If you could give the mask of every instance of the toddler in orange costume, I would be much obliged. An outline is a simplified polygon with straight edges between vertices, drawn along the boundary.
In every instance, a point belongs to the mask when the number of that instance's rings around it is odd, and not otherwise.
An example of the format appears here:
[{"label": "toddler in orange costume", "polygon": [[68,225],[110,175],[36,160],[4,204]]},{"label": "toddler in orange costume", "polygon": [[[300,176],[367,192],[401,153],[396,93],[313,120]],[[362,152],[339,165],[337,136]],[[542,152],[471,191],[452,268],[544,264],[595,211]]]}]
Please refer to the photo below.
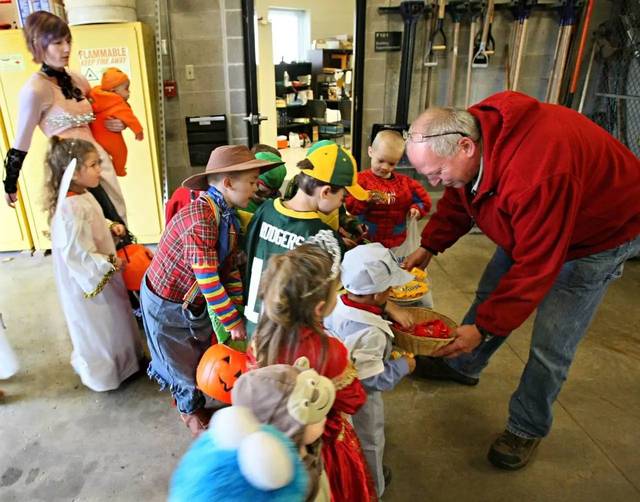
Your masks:
[{"label": "toddler in orange costume", "polygon": [[127,148],[121,132],[116,133],[108,130],[105,126],[105,120],[109,118],[118,118],[135,133],[135,139],[139,141],[143,139],[143,129],[128,103],[129,93],[129,78],[125,73],[116,68],[108,68],[102,76],[101,85],[93,87],[88,95],[96,118],[90,125],[93,135],[97,141],[111,157],[117,176],[126,176]]}]

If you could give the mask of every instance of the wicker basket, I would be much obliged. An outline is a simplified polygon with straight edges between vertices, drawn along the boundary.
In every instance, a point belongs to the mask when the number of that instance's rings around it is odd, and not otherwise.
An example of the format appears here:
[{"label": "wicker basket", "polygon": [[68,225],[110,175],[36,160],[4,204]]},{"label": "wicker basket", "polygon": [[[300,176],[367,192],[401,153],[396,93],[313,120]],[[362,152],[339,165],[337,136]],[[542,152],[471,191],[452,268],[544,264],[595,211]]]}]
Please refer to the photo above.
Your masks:
[{"label": "wicker basket", "polygon": [[[416,355],[429,356],[442,347],[448,344],[454,339],[453,337],[444,339],[420,337],[413,335],[411,331],[406,331],[393,325],[391,326],[395,336],[394,344],[406,351],[411,352]],[[404,310],[410,311],[415,324],[436,320],[441,320],[450,328],[454,329],[458,326],[454,321],[447,317],[432,310],[421,307],[408,307]]]}]

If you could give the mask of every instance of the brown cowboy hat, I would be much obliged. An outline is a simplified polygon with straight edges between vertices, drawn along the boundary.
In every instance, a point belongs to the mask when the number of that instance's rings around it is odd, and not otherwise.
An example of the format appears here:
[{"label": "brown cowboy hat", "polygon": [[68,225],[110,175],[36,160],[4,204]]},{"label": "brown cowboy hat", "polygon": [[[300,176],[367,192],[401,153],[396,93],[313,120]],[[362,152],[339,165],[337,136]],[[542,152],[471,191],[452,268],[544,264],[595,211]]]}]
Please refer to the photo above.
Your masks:
[{"label": "brown cowboy hat", "polygon": [[254,169],[259,169],[263,172],[283,164],[285,162],[273,162],[257,159],[247,146],[241,145],[225,145],[217,148],[212,151],[208,162],[204,172],[190,177],[183,181],[182,186],[194,190],[207,190],[209,186],[207,179],[207,175],[220,173],[239,172]]}]

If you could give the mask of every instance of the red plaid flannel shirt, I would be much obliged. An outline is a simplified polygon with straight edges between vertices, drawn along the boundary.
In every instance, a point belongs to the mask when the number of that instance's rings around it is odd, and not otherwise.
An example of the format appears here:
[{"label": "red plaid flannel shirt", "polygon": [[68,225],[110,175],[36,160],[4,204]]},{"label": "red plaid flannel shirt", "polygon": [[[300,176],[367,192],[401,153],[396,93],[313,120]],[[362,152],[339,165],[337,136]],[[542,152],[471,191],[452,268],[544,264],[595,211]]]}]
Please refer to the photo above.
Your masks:
[{"label": "red plaid flannel shirt", "polygon": [[[191,265],[197,263],[218,263],[217,250],[218,229],[211,209],[206,201],[198,198],[178,211],[168,224],[163,233],[156,252],[147,272],[147,278],[153,292],[165,299],[182,304],[185,295],[196,282],[196,278]],[[192,304],[201,305],[205,302],[204,297],[200,291]],[[225,262],[225,266],[219,272],[221,279],[228,276],[229,264]],[[235,250],[230,253],[228,260],[235,261]]]},{"label": "red plaid flannel shirt", "polygon": [[427,215],[432,205],[430,197],[422,185],[417,181],[405,175],[395,173],[388,179],[378,177],[370,170],[358,172],[358,183],[365,189],[372,189],[391,194],[396,198],[390,205],[375,202],[359,201],[348,194],[345,203],[347,210],[354,215],[359,215],[359,219],[369,228],[368,235],[371,241],[382,243],[386,248],[392,248],[400,245],[406,240],[406,219],[410,208],[417,208],[420,212],[420,218]]}]

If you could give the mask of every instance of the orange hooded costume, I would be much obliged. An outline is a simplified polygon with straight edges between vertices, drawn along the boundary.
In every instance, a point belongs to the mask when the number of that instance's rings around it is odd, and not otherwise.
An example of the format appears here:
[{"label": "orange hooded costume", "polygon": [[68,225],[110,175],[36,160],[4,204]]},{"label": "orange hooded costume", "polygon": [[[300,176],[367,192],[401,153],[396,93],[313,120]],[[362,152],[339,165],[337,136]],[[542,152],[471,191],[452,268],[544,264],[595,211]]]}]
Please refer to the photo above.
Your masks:
[{"label": "orange hooded costume", "polygon": [[140,123],[133,113],[132,109],[125,99],[112,90],[129,80],[128,75],[116,68],[109,68],[104,72],[100,86],[93,87],[89,93],[89,97],[96,118],[90,125],[94,138],[106,151],[111,157],[117,176],[126,176],[127,147],[121,132],[116,133],[108,130],[105,126],[105,119],[110,118],[118,118],[138,136],[142,133],[143,129]]}]

